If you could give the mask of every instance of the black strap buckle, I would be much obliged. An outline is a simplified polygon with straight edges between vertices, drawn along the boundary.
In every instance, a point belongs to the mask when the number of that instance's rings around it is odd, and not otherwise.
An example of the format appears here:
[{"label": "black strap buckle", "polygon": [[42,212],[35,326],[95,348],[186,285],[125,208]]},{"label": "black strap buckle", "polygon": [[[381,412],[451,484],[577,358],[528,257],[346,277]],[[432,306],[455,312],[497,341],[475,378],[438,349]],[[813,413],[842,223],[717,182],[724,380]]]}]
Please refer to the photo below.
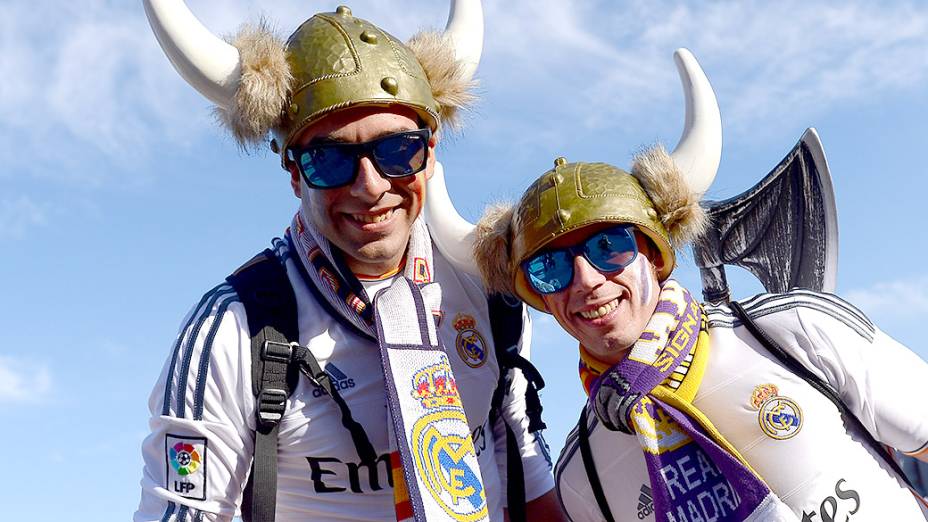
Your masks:
[{"label": "black strap buckle", "polygon": [[278,362],[286,364],[291,361],[295,347],[299,345],[295,343],[283,343],[271,341],[265,341],[260,354],[262,360]]},{"label": "black strap buckle", "polygon": [[285,410],[287,394],[284,390],[275,388],[266,388],[261,390],[257,398],[258,417],[262,424],[271,426],[279,423]]}]

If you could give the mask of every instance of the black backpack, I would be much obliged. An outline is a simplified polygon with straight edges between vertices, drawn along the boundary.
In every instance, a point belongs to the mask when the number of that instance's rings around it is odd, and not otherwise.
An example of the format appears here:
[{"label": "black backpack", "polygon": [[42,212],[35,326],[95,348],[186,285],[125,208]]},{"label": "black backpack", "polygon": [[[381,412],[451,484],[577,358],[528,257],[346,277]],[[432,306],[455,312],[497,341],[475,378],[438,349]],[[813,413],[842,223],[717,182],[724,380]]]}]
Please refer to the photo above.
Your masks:
[{"label": "black backpack", "polygon": [[[352,418],[350,410],[325,372],[308,349],[299,345],[296,300],[284,266],[270,249],[266,249],[230,275],[227,280],[236,291],[246,311],[251,342],[253,392],[256,398],[256,424],[254,458],[241,509],[245,522],[271,522],[275,519],[277,479],[277,439],[279,423],[286,408],[286,401],[296,386],[301,374],[326,392],[337,404],[342,414],[342,423],[349,432],[362,462],[374,462],[377,456],[362,427]],[[526,413],[529,419],[529,431],[534,433],[546,427],[541,418],[542,409],[538,393],[544,386],[544,381],[532,364],[518,353],[518,343],[522,329],[522,304],[494,295],[488,298],[492,334],[500,370],[499,382],[492,396],[489,420],[491,427],[500,418],[502,401],[509,387],[509,372],[517,369],[522,372],[528,382],[526,394]],[[525,488],[521,457],[514,431],[504,420],[506,427],[507,457],[507,490],[509,517],[512,522],[525,522]],[[308,284],[316,299],[335,318],[343,320],[312,284]],[[295,263],[303,271],[302,263]]]}]

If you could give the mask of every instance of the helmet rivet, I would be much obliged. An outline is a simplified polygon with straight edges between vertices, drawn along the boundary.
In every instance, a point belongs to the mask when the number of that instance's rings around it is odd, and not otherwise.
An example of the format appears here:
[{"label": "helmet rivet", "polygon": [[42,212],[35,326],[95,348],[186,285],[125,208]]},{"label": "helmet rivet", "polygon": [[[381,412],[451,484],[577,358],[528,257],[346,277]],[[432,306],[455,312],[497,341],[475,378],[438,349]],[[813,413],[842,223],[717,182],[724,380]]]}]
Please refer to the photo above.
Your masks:
[{"label": "helmet rivet", "polygon": [[291,103],[288,109],[290,114],[292,115],[296,115],[298,113],[299,109],[299,105],[296,103]]},{"label": "helmet rivet", "polygon": [[571,215],[571,211],[564,209],[560,209],[557,211],[557,215],[560,221],[563,223],[569,220]]},{"label": "helmet rivet", "polygon": [[390,94],[395,96],[398,92],[398,83],[396,79],[392,77],[386,77],[382,79],[381,84],[382,89]]},{"label": "helmet rivet", "polygon": [[279,144],[278,143],[276,139],[272,139],[270,142],[270,147],[271,151],[275,153],[275,154],[280,152]]},{"label": "helmet rivet", "polygon": [[344,5],[342,5],[337,7],[336,12],[337,15],[349,17],[353,15],[350,8]]},{"label": "helmet rivet", "polygon": [[555,167],[559,167],[563,166],[567,164],[567,159],[564,157],[559,157],[555,159],[554,163]]},{"label": "helmet rivet", "polygon": [[360,38],[363,42],[374,45],[378,43],[378,39],[376,34],[369,30],[366,30],[361,33]]},{"label": "helmet rivet", "polygon": [[647,208],[646,213],[649,217],[649,218],[657,220],[656,219],[658,218],[656,210],[652,208]]}]

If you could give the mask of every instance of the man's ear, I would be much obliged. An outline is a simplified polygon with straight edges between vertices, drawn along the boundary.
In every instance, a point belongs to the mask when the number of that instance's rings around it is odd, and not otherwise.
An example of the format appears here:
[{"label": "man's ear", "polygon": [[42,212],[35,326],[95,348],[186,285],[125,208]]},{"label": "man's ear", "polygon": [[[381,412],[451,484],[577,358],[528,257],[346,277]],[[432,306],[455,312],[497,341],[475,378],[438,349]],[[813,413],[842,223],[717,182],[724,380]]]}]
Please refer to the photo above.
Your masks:
[{"label": "man's ear", "polygon": [[547,295],[540,295],[542,303],[544,307],[544,312],[553,315],[548,305],[547,299]]},{"label": "man's ear", "polygon": [[659,273],[663,271],[665,264],[665,260],[659,249],[655,246],[649,241],[650,248],[653,253],[649,256],[648,256],[656,270]]},{"label": "man's ear", "polygon": [[645,234],[639,230],[635,229],[635,237],[639,252],[645,255],[658,274],[662,271],[665,265],[665,261],[660,251],[650,238]]},{"label": "man's ear", "polygon": [[290,180],[291,187],[296,198],[301,199],[301,177],[299,172],[295,164],[288,161],[287,164],[287,169],[290,174],[291,179]]}]

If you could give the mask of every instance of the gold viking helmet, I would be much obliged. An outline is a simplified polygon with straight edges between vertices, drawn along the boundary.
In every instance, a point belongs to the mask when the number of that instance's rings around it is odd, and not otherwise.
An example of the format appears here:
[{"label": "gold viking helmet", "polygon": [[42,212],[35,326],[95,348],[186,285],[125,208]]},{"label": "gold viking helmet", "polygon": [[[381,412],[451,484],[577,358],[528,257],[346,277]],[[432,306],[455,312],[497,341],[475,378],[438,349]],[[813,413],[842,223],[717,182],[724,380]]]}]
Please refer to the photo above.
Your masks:
[{"label": "gold viking helmet", "polygon": [[663,281],[675,266],[675,252],[700,235],[706,225],[705,214],[698,202],[715,178],[721,155],[721,121],[717,102],[708,80],[691,53],[679,48],[674,55],[685,93],[686,115],[684,130],[676,147],[668,154],[661,146],[653,147],[636,156],[631,174],[606,164],[571,163],[559,158],[553,170],[545,173],[528,188],[518,205],[499,205],[489,208],[476,227],[466,222],[454,209],[439,175],[430,180],[426,214],[438,247],[456,267],[483,277],[488,290],[517,295],[531,306],[544,311],[543,302],[527,283],[520,268],[522,261],[565,233],[595,223],[632,223],[653,241],[664,260],[664,267],[659,276]]},{"label": "gold viking helmet", "polygon": [[354,17],[349,8],[341,5],[334,13],[320,13],[307,20],[284,43],[264,24],[243,27],[230,44],[215,37],[192,15],[182,0],[143,0],[150,23],[162,47],[177,70],[191,85],[216,104],[220,119],[244,148],[263,143],[269,132],[273,133],[271,147],[285,163],[287,146],[308,126],[329,113],[348,107],[397,104],[412,108],[433,131],[454,123],[456,111],[472,101],[472,78],[482,50],[483,20],[480,0],[453,0],[445,33],[421,32],[405,44],[368,21]]},{"label": "gold viking helmet", "polygon": [[279,127],[274,130],[275,144],[279,143],[286,149],[293,138],[309,125],[324,115],[337,109],[352,106],[401,104],[413,108],[433,131],[438,129],[440,105],[434,99],[427,75],[412,51],[392,36],[369,22],[352,16],[350,9],[342,5],[333,13],[317,14],[302,24],[289,38],[287,44],[287,60],[294,78],[291,99]]},{"label": "gold viking helmet", "polygon": [[699,197],[692,193],[663,147],[656,146],[637,156],[631,174],[606,163],[569,163],[563,158],[558,158],[553,169],[543,174],[528,188],[515,206],[498,207],[486,213],[477,226],[475,260],[490,290],[513,294],[540,311],[546,309],[541,299],[528,282],[521,268],[523,262],[559,237],[587,226],[601,223],[632,224],[654,244],[663,260],[663,266],[658,275],[659,280],[667,279],[674,268],[676,259],[675,250],[702,234],[706,224],[705,212],[699,205]]}]

